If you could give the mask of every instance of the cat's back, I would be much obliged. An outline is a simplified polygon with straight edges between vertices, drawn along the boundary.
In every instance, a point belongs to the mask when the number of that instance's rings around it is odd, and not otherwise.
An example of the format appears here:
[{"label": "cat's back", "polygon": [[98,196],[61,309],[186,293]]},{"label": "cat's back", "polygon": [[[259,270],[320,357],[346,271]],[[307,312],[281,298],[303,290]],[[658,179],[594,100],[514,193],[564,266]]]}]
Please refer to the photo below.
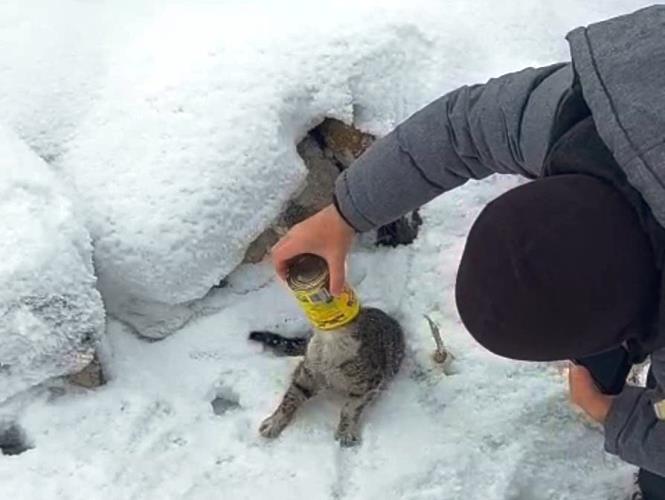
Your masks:
[{"label": "cat's back", "polygon": [[368,307],[362,309],[354,326],[354,334],[360,343],[360,355],[366,358],[371,362],[386,371],[388,375],[394,375],[397,371],[404,355],[405,343],[403,329],[397,320],[382,310],[377,308]]}]

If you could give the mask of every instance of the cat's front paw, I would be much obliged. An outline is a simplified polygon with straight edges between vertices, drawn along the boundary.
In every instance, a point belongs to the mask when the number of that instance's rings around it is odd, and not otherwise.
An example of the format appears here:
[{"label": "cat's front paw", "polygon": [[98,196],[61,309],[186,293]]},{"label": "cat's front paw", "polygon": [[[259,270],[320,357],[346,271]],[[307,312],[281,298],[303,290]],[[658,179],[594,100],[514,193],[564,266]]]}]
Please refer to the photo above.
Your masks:
[{"label": "cat's front paw", "polygon": [[338,429],[335,435],[335,439],[339,442],[340,446],[345,447],[353,447],[359,445],[361,440],[360,437],[360,433],[355,429],[347,428],[345,429]]},{"label": "cat's front paw", "polygon": [[281,432],[283,431],[287,424],[284,419],[277,415],[273,414],[262,422],[259,428],[259,432],[263,437],[271,439],[278,437]]}]

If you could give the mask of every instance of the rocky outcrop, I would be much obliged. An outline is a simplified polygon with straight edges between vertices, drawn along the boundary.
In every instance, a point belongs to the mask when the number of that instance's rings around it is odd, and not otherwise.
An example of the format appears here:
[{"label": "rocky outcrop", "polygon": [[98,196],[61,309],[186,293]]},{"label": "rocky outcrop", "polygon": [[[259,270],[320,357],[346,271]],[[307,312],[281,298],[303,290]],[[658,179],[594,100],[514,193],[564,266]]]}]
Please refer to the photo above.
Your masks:
[{"label": "rocky outcrop", "polygon": [[[243,263],[257,263],[264,259],[270,249],[289,228],[304,220],[331,203],[336,177],[349,166],[376,140],[373,136],[335,119],[327,118],[307,134],[297,146],[297,151],[307,169],[307,174],[301,190],[293,196],[272,224],[261,233],[247,248]],[[144,300],[127,293],[118,294],[108,290],[105,294],[106,307],[111,313],[142,336],[153,339],[160,339],[180,328],[192,318],[193,312],[187,303],[171,304]],[[393,246],[411,243],[417,236],[419,227],[422,222],[417,212],[378,229],[376,245]]]},{"label": "rocky outcrop", "polygon": [[339,174],[340,170],[330,151],[324,147],[313,130],[297,146],[298,152],[307,167],[308,171],[304,187],[298,194],[289,201],[285,209],[272,226],[267,229],[249,246],[244,259],[244,263],[256,263],[261,261],[272,246],[287,229],[309,217],[332,202],[332,196],[335,180]]},{"label": "rocky outcrop", "polygon": [[348,168],[352,162],[364,153],[371,145],[376,138],[336,119],[325,119],[319,126],[312,131],[312,135],[318,139],[327,156],[334,159],[341,168]]},{"label": "rocky outcrop", "polygon": [[[368,149],[376,138],[336,119],[326,118],[320,125],[311,130],[308,134],[298,145],[297,150],[309,171],[303,189],[287,205],[285,209],[272,226],[265,230],[248,248],[244,262],[249,263],[257,263],[263,259],[273,244],[291,227],[312,215],[332,202],[332,197],[336,177]],[[393,247],[413,242],[417,236],[422,220],[417,211],[378,229],[376,245]]]},{"label": "rocky outcrop", "polygon": [[106,382],[100,361],[96,354],[92,354],[82,361],[89,363],[82,370],[67,377],[69,382],[75,385],[89,389],[99,387],[105,384]]}]

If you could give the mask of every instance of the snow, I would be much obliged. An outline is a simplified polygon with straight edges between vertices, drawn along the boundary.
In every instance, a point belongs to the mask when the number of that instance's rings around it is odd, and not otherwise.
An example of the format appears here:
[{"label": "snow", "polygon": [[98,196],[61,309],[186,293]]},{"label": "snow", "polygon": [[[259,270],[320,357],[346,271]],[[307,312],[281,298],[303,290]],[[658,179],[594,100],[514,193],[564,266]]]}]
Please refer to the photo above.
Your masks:
[{"label": "snow", "polygon": [[[624,499],[633,469],[602,453],[602,434],[567,406],[564,378],[553,366],[505,361],[480,348],[463,329],[452,307],[454,272],[471,219],[496,192],[516,184],[516,179],[502,178],[468,186],[438,200],[424,210],[425,231],[412,247],[395,250],[376,249],[364,241],[355,249],[350,262],[351,281],[366,304],[379,306],[396,315],[405,327],[410,352],[397,379],[366,414],[361,447],[343,451],[333,439],[340,402],[322,395],[309,402],[276,441],[266,441],[258,435],[258,425],[274,408],[285,389],[297,359],[273,357],[245,339],[250,329],[270,329],[293,335],[307,326],[290,292],[274,280],[267,264],[244,266],[230,276],[229,285],[198,303],[199,318],[177,334],[157,343],[145,343],[115,321],[108,330],[113,356],[107,362],[113,381],[94,392],[81,393],[70,390],[57,398],[49,390],[36,391],[15,412],[34,448],[21,455],[0,460],[0,493],[3,498],[136,499],[258,499],[420,499],[463,498],[471,500]],[[429,313],[439,323],[447,346],[456,358],[451,376],[445,376],[428,358],[435,347],[422,313]],[[210,402],[220,396],[232,402],[226,413],[215,415]]]},{"label": "snow", "polygon": [[[32,449],[20,455],[0,458],[0,497],[22,499],[210,498],[417,499],[457,498],[490,500],[623,499],[630,486],[633,469],[602,453],[602,433],[568,408],[564,378],[556,366],[505,361],[481,349],[464,331],[455,312],[452,291],[457,263],[469,225],[483,204],[518,181],[495,178],[454,191],[426,207],[424,232],[413,246],[396,250],[374,249],[370,238],[360,242],[351,256],[350,279],[364,301],[397,315],[408,334],[409,354],[399,377],[367,415],[362,447],[341,451],[333,439],[338,409],[335,400],[313,400],[275,443],[259,438],[256,427],[272,410],[287,385],[295,360],[271,357],[245,341],[250,329],[272,329],[291,334],[307,327],[302,314],[266,264],[240,267],[229,276],[229,286],[196,301],[239,264],[247,244],[274,218],[285,201],[299,189],[306,173],[294,147],[305,131],[329,115],[381,135],[424,104],[454,87],[527,66],[569,59],[563,35],[572,27],[648,5],[640,0],[563,0],[552,5],[524,0],[497,3],[491,0],[338,1],[324,5],[301,1],[79,1],[19,0],[0,2],[0,104],[5,122],[60,176],[60,185],[44,165],[22,149],[21,190],[3,168],[0,188],[20,198],[0,197],[0,209],[22,240],[2,239],[0,269],[20,263],[26,286],[45,292],[67,289],[76,295],[83,321],[75,326],[96,331],[103,317],[91,270],[89,231],[92,237],[98,286],[110,311],[146,334],[177,333],[155,344],[140,339],[121,322],[109,320],[102,361],[111,378],[109,385],[87,392],[54,382],[31,389],[0,406],[0,421],[20,424]],[[423,312],[437,320],[456,359],[452,376],[443,376],[428,360],[433,346]],[[70,344],[59,343],[60,335],[38,344],[40,349],[82,352],[72,329],[60,328]],[[66,368],[57,366],[24,384],[2,386],[7,395]],[[14,285],[2,291],[0,306],[25,294]],[[230,401],[226,412],[216,416],[210,402],[219,397]],[[11,339],[0,329],[2,355],[15,352]]]},{"label": "snow", "polygon": [[104,311],[99,293],[96,289],[92,266],[92,251],[89,235],[78,218],[64,188],[45,163],[10,131],[0,125],[0,218],[3,222],[3,236],[0,241],[0,316],[0,402],[50,377],[66,374],[83,368],[89,361],[104,328]]}]

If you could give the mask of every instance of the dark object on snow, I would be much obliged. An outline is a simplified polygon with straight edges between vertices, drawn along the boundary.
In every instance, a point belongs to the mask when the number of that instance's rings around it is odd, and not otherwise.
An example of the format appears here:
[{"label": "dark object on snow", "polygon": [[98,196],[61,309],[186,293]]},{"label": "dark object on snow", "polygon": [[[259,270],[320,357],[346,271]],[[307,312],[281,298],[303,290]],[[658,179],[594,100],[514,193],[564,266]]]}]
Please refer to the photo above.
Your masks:
[{"label": "dark object on snow", "polygon": [[420,227],[423,221],[417,209],[409,217],[405,216],[389,224],[380,227],[377,232],[376,246],[383,246],[396,247],[400,245],[409,245],[417,238]]},{"label": "dark object on snow", "polygon": [[18,425],[12,424],[8,427],[0,430],[0,452],[4,455],[12,456],[20,454],[32,448],[27,443],[24,431],[18,426]]},{"label": "dark object on snow", "polygon": [[212,286],[212,288],[217,289],[219,289],[224,288],[228,286],[228,282],[226,278],[222,278],[217,284]]},{"label": "dark object on snow", "polygon": [[291,338],[267,331],[254,331],[249,334],[250,340],[263,344],[277,354],[287,356],[303,356],[305,353],[308,339],[305,337],[299,337]]}]

